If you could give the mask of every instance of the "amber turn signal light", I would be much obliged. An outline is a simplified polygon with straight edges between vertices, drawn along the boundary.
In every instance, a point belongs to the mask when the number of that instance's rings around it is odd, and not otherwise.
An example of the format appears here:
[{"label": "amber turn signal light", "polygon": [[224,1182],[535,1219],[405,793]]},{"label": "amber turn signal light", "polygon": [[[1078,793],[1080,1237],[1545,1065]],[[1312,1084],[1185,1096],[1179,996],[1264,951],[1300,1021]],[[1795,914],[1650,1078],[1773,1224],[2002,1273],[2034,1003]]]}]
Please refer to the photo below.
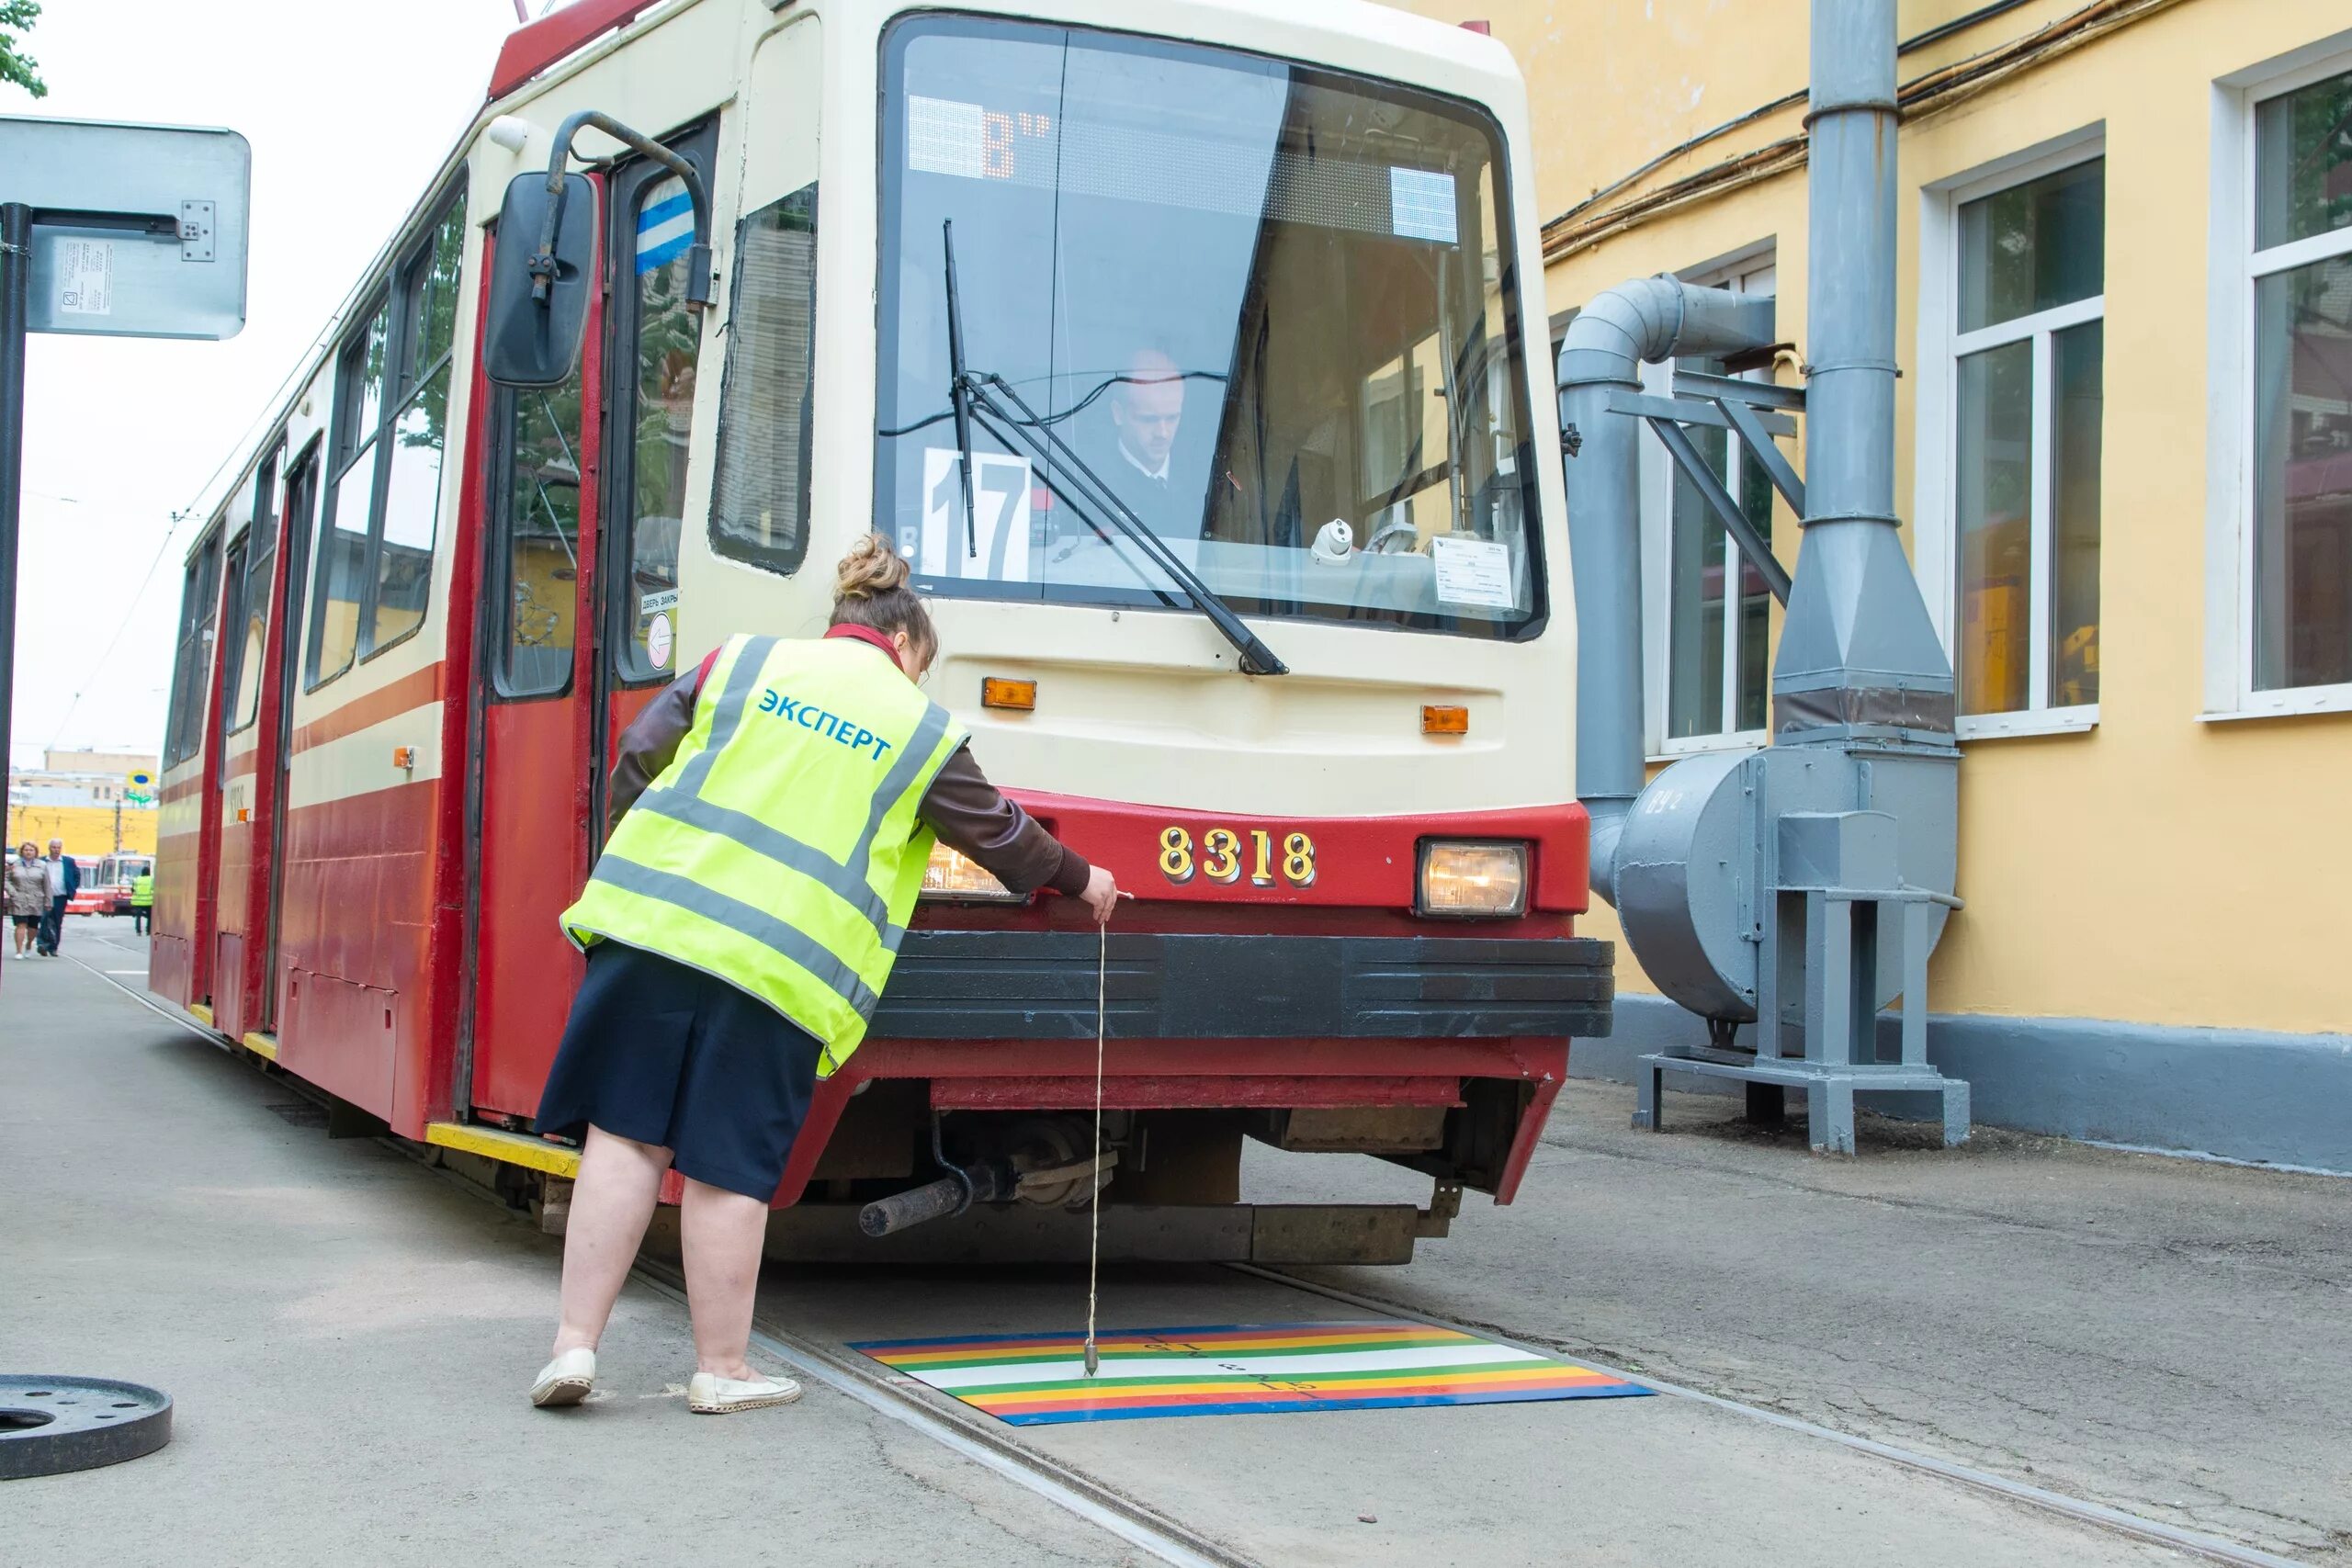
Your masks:
[{"label": "amber turn signal light", "polygon": [[986,708],[1018,711],[1034,711],[1036,705],[1036,682],[1033,680],[1020,680],[989,677],[982,680],[981,704]]},{"label": "amber turn signal light", "polygon": [[1421,707],[1421,731],[1426,735],[1465,735],[1469,731],[1467,706],[1453,705],[1425,705]]}]

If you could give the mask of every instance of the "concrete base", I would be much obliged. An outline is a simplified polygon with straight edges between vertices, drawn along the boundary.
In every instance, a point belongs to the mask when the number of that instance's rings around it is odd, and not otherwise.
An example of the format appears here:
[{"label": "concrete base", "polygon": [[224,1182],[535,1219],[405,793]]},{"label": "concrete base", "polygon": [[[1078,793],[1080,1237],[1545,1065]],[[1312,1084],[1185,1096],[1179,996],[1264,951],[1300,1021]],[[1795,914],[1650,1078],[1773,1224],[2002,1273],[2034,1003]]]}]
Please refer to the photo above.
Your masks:
[{"label": "concrete base", "polygon": [[[2345,1172],[2352,1164],[2352,1034],[2301,1035],[2249,1031],[2190,1029],[2102,1021],[1936,1014],[1928,1021],[1928,1057],[1939,1071],[1972,1085],[1974,1121],[1990,1125],[2154,1149]],[[1576,1077],[1634,1083],[1643,1054],[1705,1043],[1699,1020],[1658,996],[1620,992],[1611,1037],[1574,1043],[1569,1068]],[[1892,1056],[1897,1046],[1895,1018],[1879,1019],[1881,1049]],[[1901,1115],[1913,1108],[1863,1100],[1863,1104]]]}]

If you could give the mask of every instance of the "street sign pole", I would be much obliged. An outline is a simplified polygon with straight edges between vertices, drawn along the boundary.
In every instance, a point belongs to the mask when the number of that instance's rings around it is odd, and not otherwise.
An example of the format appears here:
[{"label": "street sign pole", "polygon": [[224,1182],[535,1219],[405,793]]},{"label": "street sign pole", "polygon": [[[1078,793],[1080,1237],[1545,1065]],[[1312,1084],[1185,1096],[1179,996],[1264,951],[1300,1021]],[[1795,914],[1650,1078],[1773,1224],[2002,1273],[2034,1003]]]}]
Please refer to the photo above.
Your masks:
[{"label": "street sign pole", "polygon": [[32,212],[26,204],[0,204],[0,756],[12,760],[13,676],[23,438],[23,409]]}]

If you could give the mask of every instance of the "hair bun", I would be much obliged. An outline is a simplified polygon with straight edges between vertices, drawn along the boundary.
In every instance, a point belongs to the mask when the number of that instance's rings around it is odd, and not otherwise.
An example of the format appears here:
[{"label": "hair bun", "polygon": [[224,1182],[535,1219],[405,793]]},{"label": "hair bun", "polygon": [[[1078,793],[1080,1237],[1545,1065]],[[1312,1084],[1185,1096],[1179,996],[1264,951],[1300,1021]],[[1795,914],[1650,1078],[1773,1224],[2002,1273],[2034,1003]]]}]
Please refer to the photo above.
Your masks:
[{"label": "hair bun", "polygon": [[910,577],[910,566],[899,554],[890,536],[876,531],[854,541],[837,567],[835,592],[836,601],[872,599],[903,588]]}]

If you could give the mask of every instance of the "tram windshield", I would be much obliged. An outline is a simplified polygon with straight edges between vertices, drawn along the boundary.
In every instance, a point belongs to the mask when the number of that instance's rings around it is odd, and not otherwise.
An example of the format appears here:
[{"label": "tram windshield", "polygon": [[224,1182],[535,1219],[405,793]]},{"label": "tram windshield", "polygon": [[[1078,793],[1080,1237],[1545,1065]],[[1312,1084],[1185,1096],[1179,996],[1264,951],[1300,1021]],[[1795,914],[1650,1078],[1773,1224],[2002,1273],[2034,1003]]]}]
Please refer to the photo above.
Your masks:
[{"label": "tram windshield", "polygon": [[[1517,289],[1498,132],[1476,108],[1392,85],[1222,50],[1043,25],[931,14],[900,22],[885,45],[876,521],[901,542],[925,591],[953,596],[1144,605],[1185,602],[1182,588],[1086,498],[1090,473],[1236,611],[1510,637],[1531,628],[1544,611]],[[951,224],[967,371],[1001,378],[1035,417],[1022,441],[974,425],[974,505],[966,513],[951,395],[945,233]]]}]

